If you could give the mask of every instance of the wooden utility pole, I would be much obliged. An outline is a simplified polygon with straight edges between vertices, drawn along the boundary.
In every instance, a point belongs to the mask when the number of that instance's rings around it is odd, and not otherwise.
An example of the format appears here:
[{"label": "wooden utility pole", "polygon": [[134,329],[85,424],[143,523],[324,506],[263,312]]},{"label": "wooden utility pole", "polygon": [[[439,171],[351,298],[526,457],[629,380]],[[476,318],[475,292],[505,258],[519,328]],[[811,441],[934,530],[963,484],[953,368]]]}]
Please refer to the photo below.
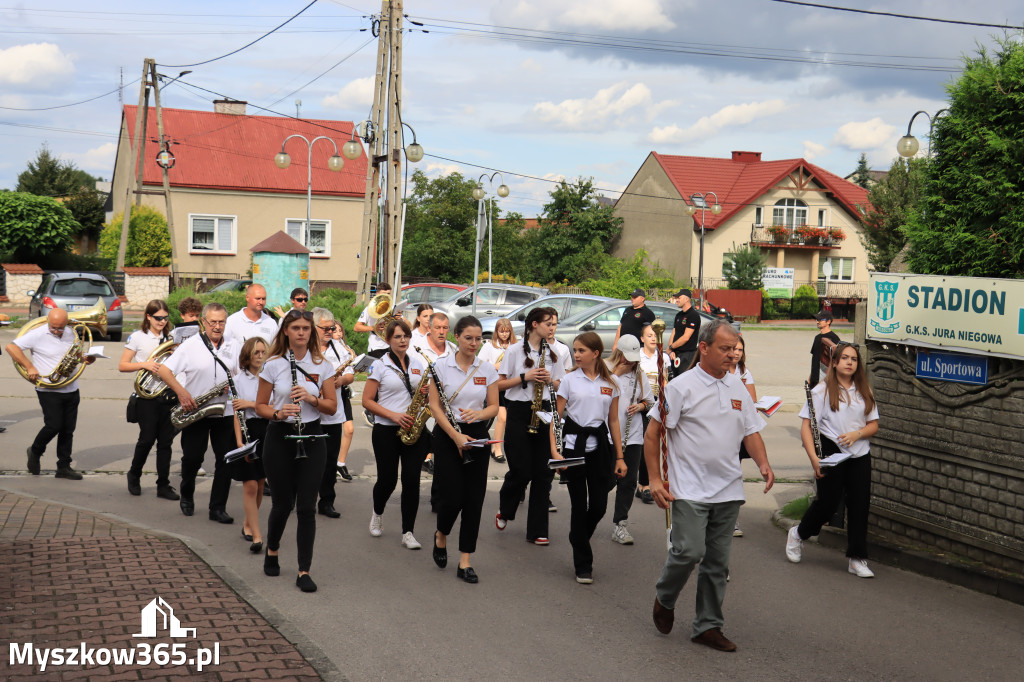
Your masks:
[{"label": "wooden utility pole", "polygon": [[[168,172],[168,167],[161,164],[162,172],[162,183],[165,200],[165,212],[171,252],[170,272],[173,278],[178,266],[173,214]],[[152,71],[152,80],[154,95],[154,101],[157,119],[159,142],[161,149],[169,149],[169,142],[165,140],[159,82],[154,63]]]},{"label": "wooden utility pole", "polygon": [[397,274],[397,265],[399,261],[398,245],[401,227],[401,171],[403,148],[402,140],[401,99],[402,28],[403,8],[403,0],[391,0],[391,6],[389,27],[390,35],[390,65],[388,95],[387,146],[389,167],[387,177],[387,192],[384,212],[386,220],[382,242],[385,248],[381,274],[391,281],[396,300],[402,284],[392,279],[392,273]]}]

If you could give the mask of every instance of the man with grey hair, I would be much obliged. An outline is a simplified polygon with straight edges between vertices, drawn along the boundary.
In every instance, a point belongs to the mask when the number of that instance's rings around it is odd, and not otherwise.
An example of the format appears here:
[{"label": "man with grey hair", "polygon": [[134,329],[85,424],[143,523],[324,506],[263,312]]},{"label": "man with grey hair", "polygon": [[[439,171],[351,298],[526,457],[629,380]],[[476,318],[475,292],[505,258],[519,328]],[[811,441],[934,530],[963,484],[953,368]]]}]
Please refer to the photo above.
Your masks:
[{"label": "man with grey hair", "polygon": [[[699,565],[696,616],[692,625],[691,640],[721,651],[735,651],[737,646],[723,635],[723,605],[729,568],[729,556],[733,532],[744,497],[742,472],[737,454],[743,443],[766,483],[765,492],[772,488],[774,477],[760,433],[765,421],[758,417],[748,391],[730,370],[739,335],[725,320],[717,319],[701,326],[699,333],[699,364],[671,381],[664,390],[662,403],[651,411],[652,419],[645,435],[645,461],[651,473],[651,494],[660,508],[671,509],[671,546],[657,588],[652,618],[659,632],[667,635],[673,627],[675,601],[695,567]],[[661,451],[662,433],[667,440],[667,487],[655,472],[662,472]]]}]

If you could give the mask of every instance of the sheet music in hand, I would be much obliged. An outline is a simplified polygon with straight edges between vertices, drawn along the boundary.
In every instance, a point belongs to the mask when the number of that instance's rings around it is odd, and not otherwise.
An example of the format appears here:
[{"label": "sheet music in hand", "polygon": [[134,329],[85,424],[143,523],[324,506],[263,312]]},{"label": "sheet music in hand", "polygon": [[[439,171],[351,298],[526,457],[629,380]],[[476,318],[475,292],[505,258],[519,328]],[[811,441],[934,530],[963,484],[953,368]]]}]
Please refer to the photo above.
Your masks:
[{"label": "sheet music in hand", "polygon": [[483,439],[478,439],[469,441],[465,444],[470,447],[482,447],[486,445],[491,445],[505,442],[502,440],[492,440],[485,438],[481,438]]},{"label": "sheet music in hand", "polygon": [[766,416],[771,417],[774,413],[780,409],[783,403],[783,398],[776,396],[762,396],[755,404],[755,408]]},{"label": "sheet music in hand", "polygon": [[548,460],[548,469],[560,469],[575,466],[582,465],[586,462],[584,457],[568,457],[563,459],[558,459],[552,458]]},{"label": "sheet music in hand", "polygon": [[258,439],[235,449],[230,451],[224,455],[224,459],[225,463],[231,463],[235,461],[241,460],[248,456],[255,454],[256,448],[259,441]]}]

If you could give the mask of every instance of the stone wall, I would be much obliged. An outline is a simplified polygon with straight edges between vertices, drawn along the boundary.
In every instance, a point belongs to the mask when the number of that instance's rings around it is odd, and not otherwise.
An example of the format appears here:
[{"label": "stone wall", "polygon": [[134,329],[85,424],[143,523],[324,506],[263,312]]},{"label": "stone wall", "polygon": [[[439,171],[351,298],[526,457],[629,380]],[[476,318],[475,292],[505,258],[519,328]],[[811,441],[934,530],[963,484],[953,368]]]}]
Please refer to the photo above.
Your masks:
[{"label": "stone wall", "polygon": [[123,304],[126,309],[143,310],[149,301],[155,299],[166,299],[170,291],[170,270],[165,267],[125,267],[125,297],[127,301]]},{"label": "stone wall", "polygon": [[18,306],[27,306],[31,298],[26,295],[26,291],[38,289],[42,281],[44,271],[35,264],[2,264],[3,272],[6,282],[6,302]]}]

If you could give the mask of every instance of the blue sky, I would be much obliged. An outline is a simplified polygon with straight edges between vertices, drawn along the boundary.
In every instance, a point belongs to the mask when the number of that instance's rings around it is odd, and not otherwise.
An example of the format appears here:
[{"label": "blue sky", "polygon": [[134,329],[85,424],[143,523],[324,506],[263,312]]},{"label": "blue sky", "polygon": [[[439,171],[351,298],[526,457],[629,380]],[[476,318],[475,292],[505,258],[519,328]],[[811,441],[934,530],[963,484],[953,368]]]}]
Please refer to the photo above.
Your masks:
[{"label": "blue sky", "polygon": [[[888,168],[911,115],[920,108],[932,113],[944,106],[946,84],[977,45],[991,45],[999,30],[838,12],[760,0],[408,0],[404,11],[430,31],[405,34],[403,119],[414,127],[428,157],[417,166],[432,175],[456,170],[474,178],[489,169],[502,169],[513,194],[501,205],[530,217],[539,214],[552,179],[590,177],[611,196],[626,185],[650,152],[725,157],[733,150],[761,151],[766,160],[802,156],[842,176],[852,171],[862,151],[874,168]],[[144,57],[156,58],[161,72],[176,77],[182,65],[210,59],[243,45],[303,8],[310,0],[192,2],[153,5],[161,13],[140,13],[149,3],[98,0],[87,4],[54,0],[6,5],[0,0],[0,107],[41,108],[76,102],[113,90],[138,78]],[[367,28],[381,4],[365,0],[321,0],[285,28],[238,54],[193,69],[182,81],[293,116],[300,98],[302,116],[359,121],[369,114],[376,44]],[[109,180],[120,117],[117,92],[79,106],[45,111],[0,110],[0,187],[14,188],[17,177],[45,141],[55,154]],[[1019,4],[1004,0],[970,4],[948,0],[905,0],[897,3],[845,0],[829,4],[996,24],[1020,19]],[[164,106],[209,110],[213,96],[177,83],[163,91]],[[138,85],[124,88],[125,102],[137,102]],[[913,132],[922,138],[928,126],[920,117]],[[313,84],[299,88],[341,61]],[[534,28],[528,39],[510,39]]]}]

